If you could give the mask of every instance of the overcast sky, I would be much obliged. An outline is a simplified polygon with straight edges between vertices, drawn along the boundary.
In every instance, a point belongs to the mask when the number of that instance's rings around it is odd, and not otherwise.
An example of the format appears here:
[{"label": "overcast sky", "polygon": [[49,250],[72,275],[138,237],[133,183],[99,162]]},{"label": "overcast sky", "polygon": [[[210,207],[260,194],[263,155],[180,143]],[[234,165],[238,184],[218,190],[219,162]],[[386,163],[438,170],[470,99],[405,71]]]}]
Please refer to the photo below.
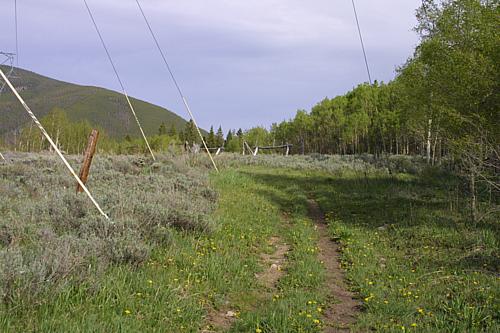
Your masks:
[{"label": "overcast sky", "polygon": [[[253,1],[235,0],[140,0],[164,48],[179,81],[201,126],[222,125],[224,129],[266,125],[293,117],[297,109],[309,109],[324,97],[332,97],[344,93],[367,79],[352,7],[350,0],[333,1],[329,0],[257,0]],[[84,6],[83,0],[17,0],[19,17],[19,66],[58,79],[80,84],[100,86],[115,90],[119,87]],[[134,0],[88,0],[127,89],[130,95],[168,108],[187,119],[186,114],[150,37]],[[395,68],[406,61],[417,43],[417,37],[411,28],[416,24],[414,14],[420,0],[356,0],[373,78],[385,81],[393,79]],[[0,0],[0,51],[15,51],[14,24],[14,0]]]}]

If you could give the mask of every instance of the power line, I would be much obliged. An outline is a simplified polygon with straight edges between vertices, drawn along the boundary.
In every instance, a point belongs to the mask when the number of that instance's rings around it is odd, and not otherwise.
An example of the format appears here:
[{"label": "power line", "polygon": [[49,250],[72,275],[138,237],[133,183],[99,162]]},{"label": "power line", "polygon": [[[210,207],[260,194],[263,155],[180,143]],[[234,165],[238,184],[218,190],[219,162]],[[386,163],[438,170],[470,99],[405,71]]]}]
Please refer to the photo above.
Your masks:
[{"label": "power line", "polygon": [[88,189],[78,176],[61,152],[58,147],[51,138],[37,118],[19,94],[0,67],[0,75],[6,83],[21,104],[27,112],[33,121],[37,126],[61,159],[67,168],[78,183],[101,214],[108,220],[110,220],[106,213],[103,211],[92,195]]},{"label": "power line", "polygon": [[94,16],[86,0],[83,0],[98,36],[107,55],[109,61],[112,67],[126,100],[138,126],[153,160],[157,160],[156,159],[152,150],[145,134],[130,99],[128,94],[126,91],[123,83],[113,60],[106,44],[98,26],[94,18]]},{"label": "power line", "polygon": [[151,35],[162,58],[175,86],[184,105],[188,113],[196,128],[204,147],[207,152],[216,171],[219,172],[219,171],[210,151],[201,132],[185,96],[177,81],[172,69],[162,48],[161,47],[159,42],[145,13],[139,1],[140,0],[135,0],[148,28]]},{"label": "power line", "polygon": [[368,61],[364,43],[361,30],[359,21],[356,7],[355,2],[356,1],[352,0],[352,4],[355,16],[358,31],[361,44],[364,57],[364,59],[369,80],[370,85],[372,85],[372,81],[369,64]]},{"label": "power line", "polygon": [[15,27],[15,39],[16,57],[16,67],[19,67],[19,52],[18,33],[18,15],[17,4],[17,0],[14,0]]}]

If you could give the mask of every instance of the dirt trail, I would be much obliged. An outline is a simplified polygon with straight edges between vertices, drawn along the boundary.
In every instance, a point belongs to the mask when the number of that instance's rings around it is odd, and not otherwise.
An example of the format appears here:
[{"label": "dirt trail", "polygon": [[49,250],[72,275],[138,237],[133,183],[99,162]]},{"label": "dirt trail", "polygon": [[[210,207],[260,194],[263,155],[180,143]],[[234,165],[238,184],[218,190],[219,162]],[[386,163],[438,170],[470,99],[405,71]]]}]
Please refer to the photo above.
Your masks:
[{"label": "dirt trail", "polygon": [[284,272],[282,268],[286,260],[286,253],[291,249],[288,245],[283,243],[279,237],[272,237],[269,242],[270,246],[274,247],[275,251],[271,254],[261,254],[261,264],[265,267],[264,271],[256,275],[257,279],[269,290],[275,289],[275,285],[284,274]]},{"label": "dirt trail", "polygon": [[[271,237],[268,243],[275,251],[271,254],[264,253],[260,255],[260,260],[261,264],[264,268],[263,272],[256,274],[257,280],[266,288],[268,293],[271,295],[276,288],[276,284],[284,274],[283,267],[286,261],[286,253],[290,250],[290,246],[286,244],[278,237]],[[204,333],[223,332],[228,330],[237,318],[236,317],[236,312],[224,308],[224,309],[217,311],[212,309],[207,315],[205,322],[205,326],[208,327],[200,332]]]},{"label": "dirt trail", "polygon": [[329,235],[327,226],[325,222],[324,214],[321,211],[316,201],[310,199],[308,202],[309,216],[316,224],[319,235],[319,241],[318,246],[320,250],[319,258],[324,264],[326,271],[327,288],[331,302],[324,313],[325,317],[325,328],[324,332],[328,333],[339,332],[350,332],[349,326],[356,321],[356,317],[359,312],[360,303],[354,299],[354,294],[348,290],[345,280],[344,273],[340,267],[340,257],[338,244],[332,241]]}]

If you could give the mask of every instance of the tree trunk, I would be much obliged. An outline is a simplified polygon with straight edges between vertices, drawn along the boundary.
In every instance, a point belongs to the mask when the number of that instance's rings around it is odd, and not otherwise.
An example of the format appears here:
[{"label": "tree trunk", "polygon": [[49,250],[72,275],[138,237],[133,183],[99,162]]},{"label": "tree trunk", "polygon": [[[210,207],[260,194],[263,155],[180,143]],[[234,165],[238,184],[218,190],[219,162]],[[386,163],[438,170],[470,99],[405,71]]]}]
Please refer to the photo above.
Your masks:
[{"label": "tree trunk", "polygon": [[432,118],[429,118],[428,123],[428,127],[426,145],[426,153],[427,163],[430,164],[431,160],[431,156],[432,138]]},{"label": "tree trunk", "polygon": [[471,170],[470,177],[470,181],[471,209],[471,214],[472,222],[475,224],[477,221],[477,208],[476,187],[476,182],[475,171],[473,167]]},{"label": "tree trunk", "polygon": [[437,131],[435,137],[435,138],[433,146],[432,157],[432,165],[435,165],[436,163],[436,155],[438,140],[438,136]]}]

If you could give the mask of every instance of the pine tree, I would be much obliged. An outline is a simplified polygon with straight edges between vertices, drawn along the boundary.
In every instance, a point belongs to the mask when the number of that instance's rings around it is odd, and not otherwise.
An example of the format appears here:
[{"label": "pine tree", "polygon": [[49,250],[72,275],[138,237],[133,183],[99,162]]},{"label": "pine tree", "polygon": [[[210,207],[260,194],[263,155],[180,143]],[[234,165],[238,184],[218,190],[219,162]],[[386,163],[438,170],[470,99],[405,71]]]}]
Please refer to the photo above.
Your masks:
[{"label": "pine tree", "polygon": [[191,145],[194,143],[198,143],[198,137],[196,129],[193,121],[191,119],[190,121],[186,123],[183,135],[183,140],[187,142]]},{"label": "pine tree", "polygon": [[161,136],[162,135],[166,135],[167,133],[167,131],[165,123],[162,122],[158,130],[158,134]]},{"label": "pine tree", "polygon": [[216,146],[216,139],[213,126],[211,126],[208,137],[206,140],[208,147],[213,148]]},{"label": "pine tree", "polygon": [[230,129],[227,135],[224,147],[226,147],[229,142],[233,139],[233,133]]},{"label": "pine tree", "polygon": [[220,126],[217,132],[216,136],[215,140],[216,139],[215,143],[217,147],[223,147],[224,145],[224,134],[221,126]]},{"label": "pine tree", "polygon": [[177,137],[178,133],[177,135],[177,130],[174,124],[172,124],[168,132],[168,135],[172,137]]}]

